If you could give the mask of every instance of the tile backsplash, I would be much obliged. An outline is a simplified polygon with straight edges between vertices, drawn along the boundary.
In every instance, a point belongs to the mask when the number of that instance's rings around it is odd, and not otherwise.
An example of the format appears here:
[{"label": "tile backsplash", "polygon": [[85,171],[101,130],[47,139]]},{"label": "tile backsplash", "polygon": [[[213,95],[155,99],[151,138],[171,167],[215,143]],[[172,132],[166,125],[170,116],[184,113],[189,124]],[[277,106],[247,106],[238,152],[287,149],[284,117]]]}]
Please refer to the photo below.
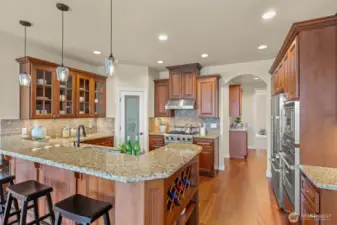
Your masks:
[{"label": "tile backsplash", "polygon": [[[197,110],[175,110],[175,117],[169,118],[171,117],[153,117],[149,118],[149,127],[151,132],[159,131],[159,120],[161,119],[163,122],[167,124],[168,128],[167,130],[171,130],[175,127],[183,127],[187,124],[191,124],[194,127],[200,127],[203,125],[205,125],[209,133],[220,133],[220,119],[218,118],[202,118],[198,117]],[[216,124],[216,128],[211,128],[211,124]]]},{"label": "tile backsplash", "polygon": [[[28,134],[30,134],[32,129],[35,124],[45,127],[47,131],[47,135],[53,138],[60,137],[62,136],[62,130],[67,127],[72,128],[76,128],[80,125],[84,125],[88,134],[99,132],[109,132],[114,133],[114,118],[77,118],[73,119],[55,119],[33,120],[1,120],[1,136],[21,135],[22,128],[27,128]],[[91,128],[89,128],[89,124],[91,124]]]}]

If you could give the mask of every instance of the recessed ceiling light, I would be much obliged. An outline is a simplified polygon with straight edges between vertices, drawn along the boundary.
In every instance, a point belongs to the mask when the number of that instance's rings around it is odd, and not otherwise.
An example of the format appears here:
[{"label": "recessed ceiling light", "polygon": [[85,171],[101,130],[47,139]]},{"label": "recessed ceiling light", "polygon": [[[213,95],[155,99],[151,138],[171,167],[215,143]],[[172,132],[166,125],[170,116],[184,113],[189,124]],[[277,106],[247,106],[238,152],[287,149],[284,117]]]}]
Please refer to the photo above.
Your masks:
[{"label": "recessed ceiling light", "polygon": [[157,61],[158,64],[162,64],[165,63],[161,60]]},{"label": "recessed ceiling light", "polygon": [[272,19],[272,18],[276,16],[276,12],[274,11],[267,11],[269,12],[265,12],[262,16],[263,19],[266,20]]},{"label": "recessed ceiling light", "polygon": [[165,34],[160,34],[158,38],[160,41],[164,41],[168,40],[168,36]]},{"label": "recessed ceiling light", "polygon": [[102,52],[96,50],[92,52],[96,55],[100,55],[101,53]]},{"label": "recessed ceiling light", "polygon": [[203,58],[207,58],[208,56],[208,54],[204,53],[200,56]]},{"label": "recessed ceiling light", "polygon": [[269,46],[265,45],[262,45],[258,46],[258,48],[259,50],[263,50],[267,48]]},{"label": "recessed ceiling light", "polygon": [[254,80],[258,80],[260,78],[256,77],[255,76]]}]

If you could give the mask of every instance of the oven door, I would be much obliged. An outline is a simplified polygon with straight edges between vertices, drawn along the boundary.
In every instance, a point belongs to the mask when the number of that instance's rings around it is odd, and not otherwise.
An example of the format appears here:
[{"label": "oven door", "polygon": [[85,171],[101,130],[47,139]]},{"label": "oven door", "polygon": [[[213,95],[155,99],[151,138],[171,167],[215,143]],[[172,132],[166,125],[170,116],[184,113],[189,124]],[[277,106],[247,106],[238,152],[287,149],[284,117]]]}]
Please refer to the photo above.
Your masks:
[{"label": "oven door", "polygon": [[295,109],[293,105],[285,105],[285,122],[284,120],[285,125],[284,134],[290,138],[294,140],[295,134]]}]

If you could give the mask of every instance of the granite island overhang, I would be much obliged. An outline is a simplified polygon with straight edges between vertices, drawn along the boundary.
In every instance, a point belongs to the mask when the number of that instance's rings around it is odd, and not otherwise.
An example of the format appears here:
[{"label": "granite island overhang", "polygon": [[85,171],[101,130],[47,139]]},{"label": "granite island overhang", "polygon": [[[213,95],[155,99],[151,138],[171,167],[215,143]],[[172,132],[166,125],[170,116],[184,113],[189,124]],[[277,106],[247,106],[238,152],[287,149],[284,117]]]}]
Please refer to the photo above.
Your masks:
[{"label": "granite island overhang", "polygon": [[[65,144],[60,140],[52,140],[48,143],[40,143],[7,137],[3,137],[0,152],[9,162],[9,168],[11,173],[16,176],[16,183],[32,179],[53,187],[54,191],[52,195],[54,203],[76,193],[82,194],[97,199],[104,200],[113,204],[114,208],[110,214],[111,224],[131,225],[162,225],[171,225],[177,222],[184,225],[188,220],[190,224],[198,224],[198,156],[201,151],[201,147],[190,144],[171,144],[139,156],[128,155],[113,151],[96,150],[85,145],[81,148],[75,148]],[[179,215],[186,209],[184,216]],[[42,213],[46,210],[41,206]],[[104,222],[98,220],[98,225]]]}]

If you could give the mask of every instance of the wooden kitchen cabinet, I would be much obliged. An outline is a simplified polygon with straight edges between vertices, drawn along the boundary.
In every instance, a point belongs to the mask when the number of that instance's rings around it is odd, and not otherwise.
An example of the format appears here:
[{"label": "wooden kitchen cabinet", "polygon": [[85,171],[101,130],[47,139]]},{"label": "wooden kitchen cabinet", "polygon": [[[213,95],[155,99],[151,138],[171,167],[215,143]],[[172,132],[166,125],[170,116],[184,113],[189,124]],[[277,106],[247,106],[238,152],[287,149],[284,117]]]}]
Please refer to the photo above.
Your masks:
[{"label": "wooden kitchen cabinet", "polygon": [[149,135],[149,151],[152,151],[158,148],[165,146],[164,137],[163,135]]},{"label": "wooden kitchen cabinet", "polygon": [[200,75],[200,73],[201,65],[197,63],[192,63],[194,64],[190,64],[175,66],[167,67],[169,71],[169,98],[172,99],[195,99],[197,90],[196,77]]},{"label": "wooden kitchen cabinet", "polygon": [[197,79],[197,104],[198,116],[201,117],[218,117],[219,115],[219,83],[220,75],[209,75],[205,76],[199,76]]},{"label": "wooden kitchen cabinet", "polygon": [[215,176],[218,170],[219,165],[218,154],[218,148],[217,139],[198,138],[194,138],[192,143],[202,147],[202,151],[199,156],[199,171],[200,175],[212,176],[213,177]]},{"label": "wooden kitchen cabinet", "polygon": [[247,157],[248,153],[248,136],[247,131],[236,131],[230,130],[229,133],[229,148],[230,158],[240,158],[244,159]]},{"label": "wooden kitchen cabinet", "polygon": [[[87,72],[71,68],[69,68],[69,77],[67,82],[61,82],[57,80],[56,70],[58,64],[30,57],[17,58],[17,61],[20,65],[20,72],[28,72],[32,78],[30,87],[26,87],[20,86],[20,119],[50,119],[65,118],[88,117],[96,117],[105,116],[106,106],[106,88],[105,77],[101,77]],[[81,93],[84,98],[83,103],[79,101]],[[81,114],[78,113],[83,109],[85,113]]]},{"label": "wooden kitchen cabinet", "polygon": [[240,85],[230,85],[229,88],[229,116],[232,117],[237,117],[241,116],[242,112],[242,89]]},{"label": "wooden kitchen cabinet", "polygon": [[114,147],[114,136],[110,136],[112,137],[100,138],[86,141],[80,142],[86,144],[97,145],[107,147]]},{"label": "wooden kitchen cabinet", "polygon": [[170,117],[174,116],[174,110],[166,110],[165,107],[169,99],[169,80],[167,79],[162,79],[160,80],[154,80],[154,86],[155,84],[154,91],[154,97],[155,97],[154,102],[155,110],[154,108],[155,117]]}]

